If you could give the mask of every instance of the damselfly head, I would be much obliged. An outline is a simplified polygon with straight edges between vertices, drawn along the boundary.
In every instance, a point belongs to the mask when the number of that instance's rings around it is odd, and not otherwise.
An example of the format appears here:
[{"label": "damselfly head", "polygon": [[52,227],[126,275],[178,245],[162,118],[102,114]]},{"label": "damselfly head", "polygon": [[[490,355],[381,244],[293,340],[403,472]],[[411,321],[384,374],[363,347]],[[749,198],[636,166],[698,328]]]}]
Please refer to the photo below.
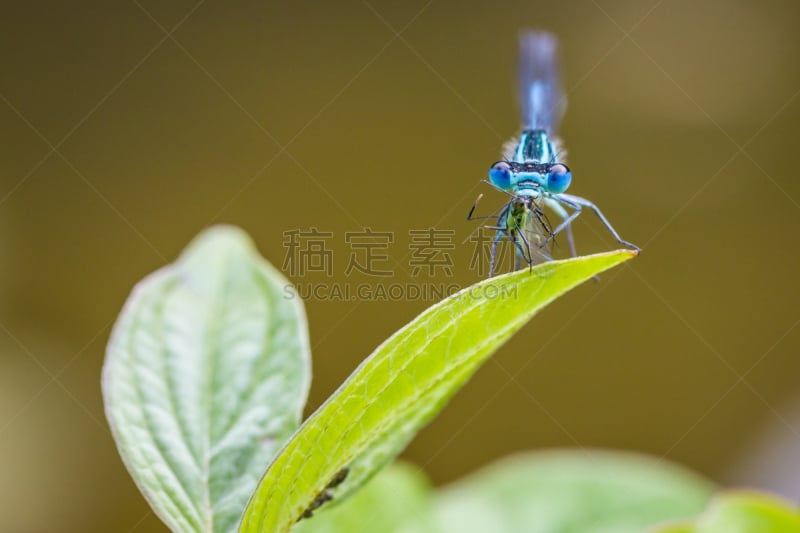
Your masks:
[{"label": "damselfly head", "polygon": [[491,184],[504,191],[511,191],[518,194],[538,196],[542,190],[554,194],[558,194],[567,190],[571,183],[571,171],[564,163],[544,163],[530,162],[522,163],[511,161],[498,161],[491,166],[488,173]]}]

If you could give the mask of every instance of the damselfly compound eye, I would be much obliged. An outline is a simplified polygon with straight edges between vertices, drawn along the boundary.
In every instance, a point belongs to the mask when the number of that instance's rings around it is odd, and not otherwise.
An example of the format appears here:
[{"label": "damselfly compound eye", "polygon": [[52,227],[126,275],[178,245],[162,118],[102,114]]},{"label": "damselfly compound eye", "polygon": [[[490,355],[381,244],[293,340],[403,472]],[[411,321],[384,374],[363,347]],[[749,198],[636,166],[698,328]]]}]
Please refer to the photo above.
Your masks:
[{"label": "damselfly compound eye", "polygon": [[511,189],[511,167],[506,161],[498,161],[491,166],[489,170],[489,178],[491,183],[501,189],[506,190]]},{"label": "damselfly compound eye", "polygon": [[571,182],[571,172],[567,166],[562,164],[553,164],[550,168],[547,178],[547,186],[549,192],[557,194],[566,191]]}]

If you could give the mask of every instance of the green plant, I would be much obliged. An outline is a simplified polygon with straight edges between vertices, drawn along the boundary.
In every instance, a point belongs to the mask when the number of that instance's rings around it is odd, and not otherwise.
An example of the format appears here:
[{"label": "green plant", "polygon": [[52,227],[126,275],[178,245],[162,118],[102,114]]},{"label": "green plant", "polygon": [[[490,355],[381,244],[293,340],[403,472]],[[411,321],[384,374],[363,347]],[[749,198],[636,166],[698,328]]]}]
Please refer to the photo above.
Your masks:
[{"label": "green plant", "polygon": [[303,305],[291,292],[285,279],[258,255],[248,236],[233,227],[216,227],[202,233],[177,261],[145,279],[134,289],[117,322],[109,344],[102,380],[107,415],[124,463],[155,512],[173,531],[229,533],[235,531],[250,533],[360,531],[400,532],[495,531],[501,533],[552,531],[636,531],[663,521],[694,516],[708,503],[712,484],[678,468],[634,455],[590,451],[589,458],[566,452],[525,456],[497,465],[444,491],[432,492],[421,472],[403,464],[386,467],[492,353],[547,304],[581,282],[636,255],[622,251],[548,263],[481,282],[429,308],[379,346],[311,417],[299,424],[310,381],[310,358]]}]

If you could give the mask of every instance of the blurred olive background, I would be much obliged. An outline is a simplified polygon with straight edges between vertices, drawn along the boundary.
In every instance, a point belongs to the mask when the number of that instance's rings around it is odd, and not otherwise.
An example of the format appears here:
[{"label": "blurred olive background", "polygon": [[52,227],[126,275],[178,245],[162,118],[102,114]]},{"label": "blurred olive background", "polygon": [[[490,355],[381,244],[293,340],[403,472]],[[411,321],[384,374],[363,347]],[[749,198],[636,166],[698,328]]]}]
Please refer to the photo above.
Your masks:
[{"label": "blurred olive background", "polygon": [[[789,1],[539,1],[285,2],[139,0],[119,2],[37,2],[7,6],[0,21],[0,473],[0,530],[17,532],[164,531],[125,472],[105,424],[98,378],[111,325],[135,281],[172,260],[200,229],[218,222],[245,227],[270,262],[284,264],[284,231],[313,227],[333,232],[334,276],[290,276],[294,282],[356,282],[343,274],[348,253],[343,233],[363,228],[394,232],[390,282],[411,283],[408,230],[432,227],[455,230],[453,282],[465,286],[479,277],[468,268],[474,245],[461,243],[475,226],[463,219],[476,196],[484,191],[483,210],[499,207],[505,198],[479,182],[518,125],[515,87],[516,35],[524,27],[547,28],[560,36],[569,107],[562,128],[574,176],[572,192],[598,202],[623,236],[645,248],[640,258],[557,301],[497,354],[404,454],[442,484],[513,451],[560,446],[607,447],[641,451],[679,462],[725,483],[758,484],[800,497],[800,489],[779,478],[800,450],[800,413],[789,405],[800,392],[798,301],[800,194],[797,166],[800,74],[799,5]],[[310,302],[308,307],[315,376],[307,412],[317,407],[376,345],[432,302],[417,301]],[[591,214],[576,222],[579,250],[586,253],[617,247]],[[423,281],[452,281],[441,274]]]}]

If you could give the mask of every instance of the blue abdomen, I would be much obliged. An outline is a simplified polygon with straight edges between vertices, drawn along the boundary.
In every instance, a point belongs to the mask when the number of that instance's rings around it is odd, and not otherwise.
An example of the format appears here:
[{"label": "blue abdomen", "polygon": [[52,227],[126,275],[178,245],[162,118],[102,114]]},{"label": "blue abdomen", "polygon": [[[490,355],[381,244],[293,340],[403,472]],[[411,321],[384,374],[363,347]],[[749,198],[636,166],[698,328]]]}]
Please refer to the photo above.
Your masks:
[{"label": "blue abdomen", "polygon": [[566,100],[561,86],[558,62],[557,39],[550,33],[538,31],[525,31],[520,36],[519,63],[519,93],[522,125],[524,130],[542,130],[551,135],[555,135],[566,106]]}]

